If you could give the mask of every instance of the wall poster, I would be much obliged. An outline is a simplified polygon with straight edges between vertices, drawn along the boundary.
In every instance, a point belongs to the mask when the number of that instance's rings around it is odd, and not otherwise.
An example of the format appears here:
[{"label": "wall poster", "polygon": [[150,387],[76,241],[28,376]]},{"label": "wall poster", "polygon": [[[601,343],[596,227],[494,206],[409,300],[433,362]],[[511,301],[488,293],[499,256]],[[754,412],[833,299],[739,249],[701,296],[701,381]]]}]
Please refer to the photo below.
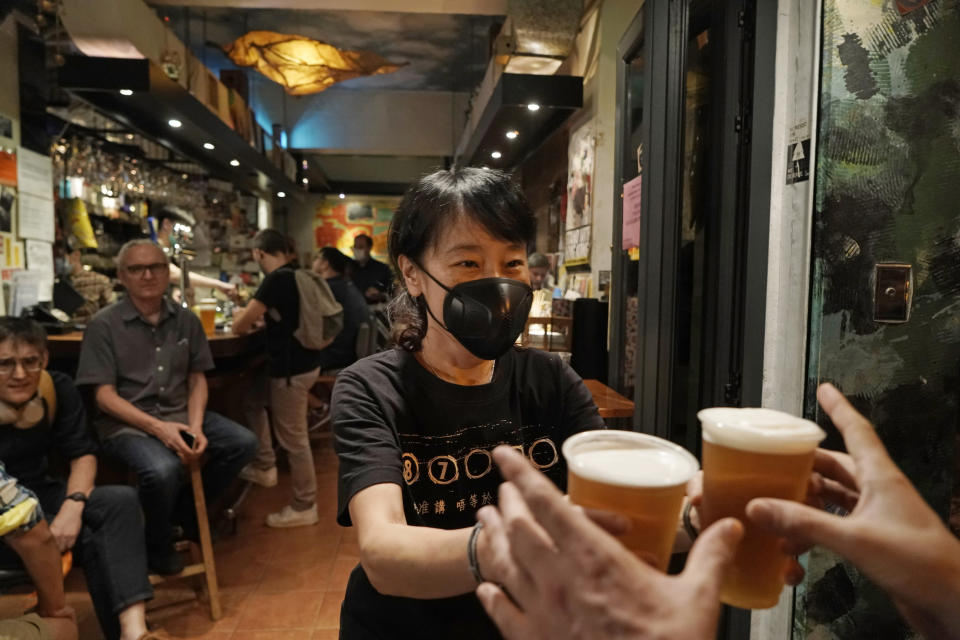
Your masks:
[{"label": "wall poster", "polygon": [[400,197],[376,196],[348,196],[344,199],[334,196],[325,199],[316,209],[314,223],[314,250],[331,245],[352,258],[352,248],[355,236],[362,234],[370,235],[374,242],[372,253],[373,258],[387,263],[387,235],[394,212],[400,201]]},{"label": "wall poster", "polygon": [[593,222],[593,197],[596,142],[595,123],[592,121],[583,125],[571,134],[568,151],[567,204],[566,208],[564,242],[565,265],[588,264],[590,256],[592,222]]}]

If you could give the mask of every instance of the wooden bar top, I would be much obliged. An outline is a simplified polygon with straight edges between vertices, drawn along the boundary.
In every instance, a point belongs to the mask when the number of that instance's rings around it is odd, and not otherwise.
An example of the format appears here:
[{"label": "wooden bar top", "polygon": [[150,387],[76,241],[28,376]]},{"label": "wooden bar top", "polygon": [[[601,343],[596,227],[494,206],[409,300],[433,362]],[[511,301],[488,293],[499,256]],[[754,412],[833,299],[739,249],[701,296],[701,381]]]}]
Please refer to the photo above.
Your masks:
[{"label": "wooden bar top", "polygon": [[[260,346],[262,338],[258,330],[242,336],[238,336],[231,333],[217,331],[215,334],[207,336],[211,349],[214,358],[232,357],[244,354],[253,346]],[[83,331],[72,331],[68,333],[48,335],[48,346],[51,356],[55,358],[72,357],[78,357],[83,336]]]},{"label": "wooden bar top", "polygon": [[587,379],[583,381],[585,385],[590,392],[599,410],[600,416],[604,418],[629,418],[633,416],[634,410],[634,402],[605,385],[598,380],[592,379]]}]

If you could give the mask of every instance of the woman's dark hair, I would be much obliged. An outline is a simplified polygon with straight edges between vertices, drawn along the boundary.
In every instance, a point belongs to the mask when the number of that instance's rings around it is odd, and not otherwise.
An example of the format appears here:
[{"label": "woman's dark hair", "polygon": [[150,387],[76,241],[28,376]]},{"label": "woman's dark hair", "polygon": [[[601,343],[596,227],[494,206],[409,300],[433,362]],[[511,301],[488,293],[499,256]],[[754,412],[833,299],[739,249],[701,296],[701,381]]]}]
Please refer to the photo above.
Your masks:
[{"label": "woman's dark hair", "polygon": [[329,265],[334,271],[341,275],[345,275],[352,260],[336,248],[327,246],[320,249],[320,255]]},{"label": "woman's dark hair", "polygon": [[[433,246],[441,230],[464,217],[480,225],[495,238],[527,246],[536,239],[536,219],[520,188],[506,172],[484,168],[467,167],[436,171],[421,178],[410,187],[403,197],[391,222],[388,241],[389,258],[395,271],[403,282],[397,259],[403,254],[418,263],[427,249]],[[412,352],[419,351],[426,331],[426,311],[422,297],[415,301],[403,288],[391,303],[391,318],[395,341],[405,350]]]},{"label": "woman's dark hair", "polygon": [[253,239],[253,247],[268,254],[275,255],[279,254],[284,255],[289,252],[289,244],[287,238],[279,232],[273,229],[262,229],[256,233]]},{"label": "woman's dark hair", "polygon": [[47,351],[47,339],[45,331],[38,323],[31,319],[18,317],[6,316],[0,318],[0,344],[11,339],[14,343],[27,344],[36,348],[39,352],[43,353]]}]

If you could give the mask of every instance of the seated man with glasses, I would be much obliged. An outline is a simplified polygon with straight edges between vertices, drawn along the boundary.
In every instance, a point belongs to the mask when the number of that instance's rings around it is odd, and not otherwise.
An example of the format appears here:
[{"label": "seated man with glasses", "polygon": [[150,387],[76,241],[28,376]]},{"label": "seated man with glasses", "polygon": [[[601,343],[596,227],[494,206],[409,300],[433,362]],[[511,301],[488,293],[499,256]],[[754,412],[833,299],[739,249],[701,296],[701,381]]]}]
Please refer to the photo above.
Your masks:
[{"label": "seated man with glasses", "polygon": [[[66,374],[45,371],[48,355],[44,330],[35,322],[26,318],[2,317],[0,321],[0,457],[10,474],[37,497],[43,512],[52,517],[49,528],[61,553],[72,549],[76,563],[83,568],[88,588],[104,636],[110,640],[131,640],[147,637],[144,602],[154,595],[149,581],[143,532],[143,520],[135,490],[125,486],[93,486],[97,470],[96,444],[88,430],[84,406],[71,379]],[[65,480],[57,476],[48,462],[54,453],[70,466]],[[16,559],[5,549],[0,549],[0,566],[16,566]],[[4,502],[12,486],[4,485],[0,490],[0,502]]]},{"label": "seated man with glasses", "polygon": [[197,539],[194,505],[184,465],[206,454],[203,477],[206,500],[214,501],[258,451],[258,439],[251,431],[216,413],[207,410],[207,382],[204,372],[215,367],[201,321],[192,313],[173,303],[166,295],[170,279],[169,265],[162,250],[147,239],[128,241],[118,253],[118,277],[127,295],[93,317],[84,334],[77,376],[77,385],[93,385],[100,414],[95,421],[105,453],[122,461],[137,474],[140,498],[146,519],[146,538],[149,567],[155,572],[168,575],[181,572],[183,564],[174,547],[174,524],[181,524],[188,538]]}]

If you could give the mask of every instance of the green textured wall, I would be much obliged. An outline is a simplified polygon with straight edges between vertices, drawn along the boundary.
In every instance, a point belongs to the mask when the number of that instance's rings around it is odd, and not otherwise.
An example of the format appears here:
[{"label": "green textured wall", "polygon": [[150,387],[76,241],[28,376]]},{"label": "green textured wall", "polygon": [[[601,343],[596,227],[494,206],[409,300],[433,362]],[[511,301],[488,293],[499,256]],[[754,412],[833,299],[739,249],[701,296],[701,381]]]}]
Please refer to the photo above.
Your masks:
[{"label": "green textured wall", "polygon": [[[829,444],[839,446],[840,440],[827,419],[816,411],[813,395],[818,382],[834,381],[874,423],[894,458],[936,510],[947,519],[956,489],[960,380],[960,8],[957,0],[936,0],[902,17],[893,0],[825,0],[823,10],[822,72],[816,172],[813,293],[811,299],[810,353],[807,380],[807,413],[829,429]],[[913,637],[885,596],[851,566],[820,550],[809,556],[807,582],[798,590],[794,638],[897,639]],[[905,262],[913,265],[915,296],[911,321],[901,325],[883,325],[873,322],[873,271],[877,262]]]}]

